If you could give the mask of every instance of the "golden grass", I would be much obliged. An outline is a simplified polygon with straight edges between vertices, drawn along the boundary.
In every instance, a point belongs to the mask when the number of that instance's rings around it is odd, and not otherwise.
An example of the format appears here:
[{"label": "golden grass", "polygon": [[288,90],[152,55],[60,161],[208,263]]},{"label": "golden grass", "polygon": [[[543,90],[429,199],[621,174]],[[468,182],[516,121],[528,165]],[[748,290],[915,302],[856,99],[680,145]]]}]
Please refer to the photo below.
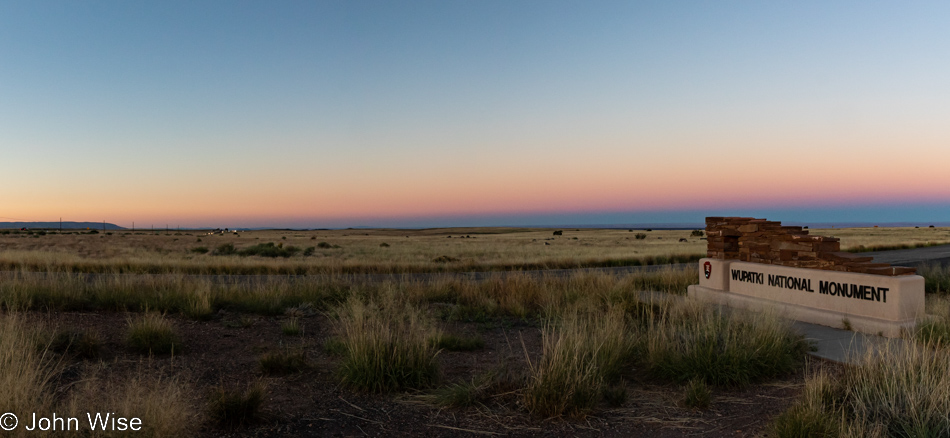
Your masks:
[{"label": "golden grass", "polygon": [[383,392],[411,388],[423,388],[436,383],[441,375],[436,356],[438,352],[431,339],[440,337],[440,332],[422,310],[409,303],[392,289],[386,289],[376,296],[365,300],[352,295],[338,310],[338,334],[345,347],[344,358],[339,371],[343,383],[359,389],[375,392]]},{"label": "golden grass", "polygon": [[[38,331],[28,329],[21,317],[15,314],[0,315],[0,395],[0,413],[12,413],[21,419],[21,424],[32,412],[50,412],[54,402],[51,385],[58,367],[42,346]],[[21,425],[16,431],[12,432],[13,436],[29,436]]]},{"label": "golden grass", "polygon": [[777,418],[772,431],[779,437],[815,436],[836,437],[937,437],[950,435],[950,373],[950,350],[908,342],[903,347],[892,344],[877,352],[870,350],[862,357],[859,365],[846,368],[838,379],[821,372],[808,378],[803,396],[799,403]]},{"label": "golden grass", "polygon": [[[377,229],[300,231],[272,230],[210,235],[197,231],[176,232],[116,231],[111,234],[49,234],[34,237],[26,234],[0,234],[0,269],[23,267],[33,271],[65,270],[79,272],[192,273],[242,274],[388,273],[544,269],[665,263],[669,260],[686,261],[704,255],[707,242],[685,230],[667,230],[565,229],[556,237],[551,229],[507,228],[445,228],[418,230]],[[844,250],[935,243],[950,243],[950,228],[836,228],[811,230],[812,234],[840,237]],[[237,255],[214,256],[214,249],[228,243],[239,249],[270,242],[302,249],[290,258],[241,257]],[[204,254],[193,252],[198,246],[210,250]],[[304,256],[302,250],[314,248],[311,256]],[[638,232],[647,235],[645,239],[635,239]],[[320,242],[326,242],[328,248],[320,248]]]},{"label": "golden grass", "polygon": [[[35,238],[22,234],[0,235],[0,267],[27,267],[31,270],[67,269],[73,271],[92,272],[285,273],[414,272],[560,268],[648,263],[658,258],[697,256],[705,252],[705,241],[691,235],[689,230],[646,232],[648,238],[638,241],[628,230],[565,229],[562,236],[553,236],[553,229],[526,229],[481,228],[477,229],[285,231],[257,231],[232,234],[202,235],[198,233],[135,233],[119,231],[111,235],[49,234]],[[237,249],[268,242],[305,249],[314,246],[313,256],[305,257],[301,253],[288,259],[211,255],[216,247],[232,243]],[[197,254],[191,250],[199,246],[209,248],[208,254]],[[318,248],[320,242],[327,242],[332,248]],[[451,262],[434,261],[444,256]]]},{"label": "golden grass", "polygon": [[630,355],[633,344],[625,323],[623,311],[619,307],[609,309],[605,312],[585,313],[560,309],[564,314],[546,324],[543,330],[543,351],[540,360],[533,362],[528,356],[529,372],[528,382],[523,393],[523,402],[530,412],[545,417],[556,417],[564,415],[580,417],[592,410],[601,399],[606,383],[619,375]]},{"label": "golden grass", "polygon": [[150,437],[183,436],[195,431],[198,420],[190,388],[182,379],[151,377],[145,373],[118,380],[106,380],[99,375],[105,365],[96,364],[89,367],[81,380],[74,384],[59,378],[64,363],[53,358],[43,343],[41,333],[16,313],[0,314],[0,408],[0,412],[13,413],[19,417],[19,426],[14,431],[4,432],[4,436],[45,436],[56,435],[35,430],[31,432],[24,429],[33,414],[44,415],[55,413],[62,417],[76,417],[83,421],[87,412],[111,413],[129,418],[137,417],[142,420],[143,430],[137,431],[92,432],[90,436],[141,436]]},{"label": "golden grass", "polygon": [[142,429],[137,431],[102,431],[92,432],[90,436],[103,437],[123,436],[138,437],[162,437],[191,435],[195,433],[202,419],[195,403],[191,387],[181,377],[153,377],[146,375],[138,375],[119,380],[109,379],[98,375],[98,370],[92,369],[73,391],[73,395],[63,409],[71,416],[86,422],[83,427],[88,427],[87,413],[112,413],[117,416],[129,418],[136,417],[141,419]]}]

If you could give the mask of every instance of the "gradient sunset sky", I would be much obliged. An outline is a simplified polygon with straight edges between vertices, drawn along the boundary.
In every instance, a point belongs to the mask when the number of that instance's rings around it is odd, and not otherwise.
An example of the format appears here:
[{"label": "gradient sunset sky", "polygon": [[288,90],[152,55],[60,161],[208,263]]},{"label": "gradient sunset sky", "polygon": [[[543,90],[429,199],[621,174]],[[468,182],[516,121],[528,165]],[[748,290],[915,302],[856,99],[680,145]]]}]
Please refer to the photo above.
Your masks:
[{"label": "gradient sunset sky", "polygon": [[316,227],[699,223],[705,215],[751,215],[786,221],[950,222],[950,2],[748,1],[565,2],[555,1],[6,1],[0,3],[0,221],[108,221],[124,226]]}]

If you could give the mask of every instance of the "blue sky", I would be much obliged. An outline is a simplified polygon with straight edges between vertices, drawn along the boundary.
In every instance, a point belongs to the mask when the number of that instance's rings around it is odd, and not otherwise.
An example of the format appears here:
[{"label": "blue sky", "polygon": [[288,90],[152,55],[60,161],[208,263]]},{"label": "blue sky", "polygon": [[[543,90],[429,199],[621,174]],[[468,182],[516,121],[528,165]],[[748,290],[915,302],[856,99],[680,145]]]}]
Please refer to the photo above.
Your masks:
[{"label": "blue sky", "polygon": [[117,223],[259,226],[433,225],[559,223],[574,218],[585,223],[678,222],[683,215],[772,213],[771,219],[787,221],[799,216],[846,221],[950,221],[950,123],[950,93],[945,78],[950,76],[949,4],[942,2],[542,2],[480,1],[426,2],[44,2],[0,1],[0,184],[10,189],[0,216],[28,220],[106,220]]}]

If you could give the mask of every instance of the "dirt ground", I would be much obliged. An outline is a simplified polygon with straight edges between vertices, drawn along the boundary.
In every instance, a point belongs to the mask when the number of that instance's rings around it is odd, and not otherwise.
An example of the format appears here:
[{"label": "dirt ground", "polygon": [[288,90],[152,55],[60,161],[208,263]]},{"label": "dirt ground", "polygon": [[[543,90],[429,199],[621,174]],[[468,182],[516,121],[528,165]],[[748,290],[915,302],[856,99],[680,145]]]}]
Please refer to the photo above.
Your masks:
[{"label": "dirt ground", "polygon": [[[262,378],[268,386],[263,419],[253,425],[229,430],[205,423],[200,431],[203,436],[247,437],[307,436],[566,436],[645,436],[668,437],[692,436],[731,437],[762,436],[770,421],[794,402],[804,385],[803,373],[742,388],[714,388],[712,405],[707,411],[680,407],[681,387],[656,381],[632,368],[624,377],[628,399],[619,407],[602,406],[583,419],[546,419],[534,417],[521,407],[516,393],[502,394],[486,405],[462,409],[441,408],[428,401],[425,392],[369,394],[342,387],[333,373],[339,359],[325,352],[322,344],[333,334],[329,318],[319,313],[302,317],[303,334],[294,338],[281,333],[282,317],[263,317],[222,311],[209,321],[196,321],[169,316],[182,339],[185,351],[173,356],[145,357],[130,351],[124,343],[128,315],[123,313],[32,312],[27,318],[61,329],[84,330],[97,334],[101,344],[100,358],[111,377],[149,372],[180,376],[193,384],[196,406],[205,407],[210,390],[219,384],[239,386]],[[478,374],[501,366],[521,373],[526,367],[526,357],[536,360],[540,357],[541,335],[538,325],[513,319],[496,319],[485,322],[443,323],[445,333],[482,337],[486,347],[472,352],[441,352],[439,357],[444,373],[443,383],[469,381]],[[282,349],[305,350],[310,368],[302,372],[278,377],[263,377],[257,361],[263,353]],[[836,366],[811,360],[805,369]],[[70,366],[79,367],[78,359]]]}]

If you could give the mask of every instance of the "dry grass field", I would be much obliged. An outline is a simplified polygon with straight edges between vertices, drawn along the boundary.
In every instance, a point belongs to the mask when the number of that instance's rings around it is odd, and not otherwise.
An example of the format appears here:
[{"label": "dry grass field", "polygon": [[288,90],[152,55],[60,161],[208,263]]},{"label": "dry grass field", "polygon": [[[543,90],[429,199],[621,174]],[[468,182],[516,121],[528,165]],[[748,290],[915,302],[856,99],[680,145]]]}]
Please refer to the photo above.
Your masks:
[{"label": "dry grass field", "polygon": [[[453,228],[448,229],[402,230],[255,231],[209,235],[205,232],[138,232],[123,231],[89,234],[82,232],[31,234],[20,233],[0,234],[0,264],[9,267],[26,266],[37,269],[61,269],[84,272],[178,272],[201,273],[384,273],[534,269],[664,263],[672,259],[680,261],[693,260],[705,251],[705,241],[687,231],[654,230],[650,231],[564,229],[561,236],[553,229]],[[220,250],[231,244],[235,252],[269,242],[292,253],[274,251],[274,257],[245,257]]]},{"label": "dry grass field", "polygon": [[[950,273],[946,268],[926,267],[930,319],[907,338],[921,347],[909,354],[867,358],[866,366],[849,368],[807,359],[808,343],[775,315],[726,312],[683,299],[687,285],[697,282],[696,267],[619,275],[586,272],[543,276],[497,272],[480,282],[452,276],[393,277],[385,281],[342,275],[351,272],[433,272],[643,264],[699,256],[706,242],[686,231],[569,230],[487,229],[266,231],[219,235],[190,232],[68,234],[0,233],[0,261],[7,271],[0,280],[0,412],[16,413],[24,423],[32,412],[81,418],[90,411],[140,418],[145,428],[132,436],[449,436],[490,435],[521,436],[815,436],[946,436],[950,383],[932,372],[950,361],[950,306],[944,297],[950,286]],[[944,241],[950,233],[947,229],[837,229],[812,232],[840,237],[845,247],[901,246]],[[327,274],[253,280],[187,275],[191,273],[291,273]],[[931,391],[906,397],[889,390],[888,382],[913,382],[926,377]],[[88,432],[88,436],[125,436],[127,431]],[[20,429],[9,436],[57,436]]]},{"label": "dry grass field", "polygon": [[[206,232],[188,231],[119,231],[90,234],[86,231],[34,231],[28,232],[0,231],[0,267],[19,268],[81,272],[186,273],[224,274],[409,273],[541,269],[660,264],[695,260],[705,253],[705,240],[689,230],[543,229],[499,228],[452,228],[416,230],[382,230],[254,231],[210,235]],[[950,228],[853,228],[812,230],[813,234],[840,237],[844,250],[867,250],[950,242]],[[255,247],[265,256],[242,256],[241,252]]]}]

